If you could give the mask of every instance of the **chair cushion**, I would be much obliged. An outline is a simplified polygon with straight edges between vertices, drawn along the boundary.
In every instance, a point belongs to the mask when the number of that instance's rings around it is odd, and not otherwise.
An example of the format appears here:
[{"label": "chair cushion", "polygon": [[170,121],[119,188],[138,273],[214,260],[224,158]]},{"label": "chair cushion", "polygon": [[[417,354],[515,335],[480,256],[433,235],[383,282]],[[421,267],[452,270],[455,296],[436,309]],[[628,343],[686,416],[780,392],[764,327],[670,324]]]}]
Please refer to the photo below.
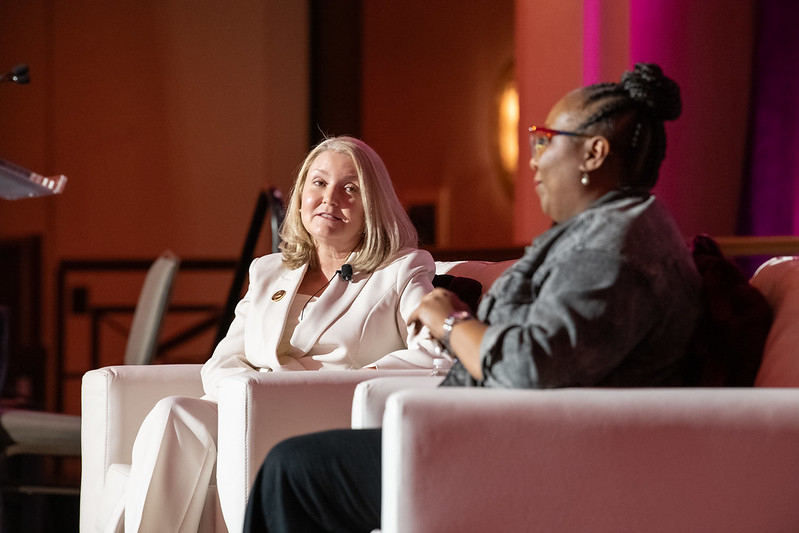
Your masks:
[{"label": "chair cushion", "polygon": [[698,235],[693,239],[692,252],[695,263],[703,282],[703,296],[705,312],[692,345],[688,383],[701,386],[753,386],[761,362],[764,346],[771,324],[771,310],[767,301],[757,288],[753,287],[739,268],[725,257],[718,246],[708,235]]},{"label": "chair cushion", "polygon": [[799,257],[777,257],[766,261],[754,274],[751,283],[763,293],[769,303],[774,314],[774,320],[765,344],[763,360],[755,382],[755,386],[776,387],[799,387]]},{"label": "chair cushion", "polygon": [[446,262],[440,261],[436,262],[436,275],[447,274],[459,277],[471,278],[481,284],[483,292],[487,291],[501,274],[516,262],[516,260],[501,261],[497,262],[468,260],[470,261],[450,261]]}]

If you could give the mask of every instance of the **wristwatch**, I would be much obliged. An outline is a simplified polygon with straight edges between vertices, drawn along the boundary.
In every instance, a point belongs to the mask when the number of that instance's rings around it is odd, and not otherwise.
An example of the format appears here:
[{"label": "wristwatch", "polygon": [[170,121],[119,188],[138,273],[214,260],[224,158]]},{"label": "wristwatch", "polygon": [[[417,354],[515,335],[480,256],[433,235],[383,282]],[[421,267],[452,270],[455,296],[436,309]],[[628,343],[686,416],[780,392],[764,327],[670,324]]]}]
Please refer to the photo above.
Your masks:
[{"label": "wristwatch", "polygon": [[441,342],[448,353],[454,357],[456,356],[450,346],[450,338],[453,327],[459,323],[473,318],[471,314],[467,311],[456,311],[449,314],[443,324],[443,328],[444,334]]}]

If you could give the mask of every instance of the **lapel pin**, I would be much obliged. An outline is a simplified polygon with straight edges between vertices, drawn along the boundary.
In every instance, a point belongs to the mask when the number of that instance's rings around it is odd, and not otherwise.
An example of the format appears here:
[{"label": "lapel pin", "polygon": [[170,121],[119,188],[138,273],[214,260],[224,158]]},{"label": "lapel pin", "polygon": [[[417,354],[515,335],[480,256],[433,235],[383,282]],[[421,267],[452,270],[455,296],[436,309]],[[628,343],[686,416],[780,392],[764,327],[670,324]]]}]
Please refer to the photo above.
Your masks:
[{"label": "lapel pin", "polygon": [[285,290],[279,290],[273,294],[271,298],[272,302],[277,302],[279,301],[285,296],[286,292]]}]

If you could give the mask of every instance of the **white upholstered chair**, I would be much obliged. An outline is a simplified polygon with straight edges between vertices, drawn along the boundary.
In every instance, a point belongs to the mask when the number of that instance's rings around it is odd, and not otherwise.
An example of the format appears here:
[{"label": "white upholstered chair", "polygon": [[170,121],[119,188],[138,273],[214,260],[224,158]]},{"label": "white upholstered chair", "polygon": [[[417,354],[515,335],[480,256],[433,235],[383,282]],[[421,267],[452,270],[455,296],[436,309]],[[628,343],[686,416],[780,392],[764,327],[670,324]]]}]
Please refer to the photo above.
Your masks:
[{"label": "white upholstered chair", "polygon": [[[254,373],[249,376],[228,378],[219,387],[219,434],[216,482],[209,491],[201,531],[206,532],[240,531],[251,484],[267,452],[279,441],[294,435],[334,428],[348,427],[352,402],[352,392],[358,382],[388,373],[424,376],[428,371],[392,371],[355,370],[345,371]],[[93,370],[84,375],[82,389],[83,419],[83,450],[80,513],[80,531],[95,531],[97,523],[103,523],[113,510],[101,504],[103,491],[117,491],[126,481],[134,440],[143,419],[160,399],[173,395],[199,397],[203,395],[199,364],[169,365],[145,367],[116,366]]]},{"label": "white upholstered chair", "polygon": [[155,356],[162,326],[171,298],[173,284],[179,268],[180,260],[173,252],[166,251],[157,258],[148,270],[135,308],[127,340],[124,358],[125,365],[149,365]]},{"label": "white upholstered chair", "polygon": [[382,378],[362,383],[356,388],[352,417],[354,427],[383,427],[382,532],[501,531],[561,532],[574,531],[728,531],[749,532],[794,530],[799,522],[799,508],[794,502],[799,487],[799,348],[799,257],[771,259],[760,268],[750,282],[764,294],[774,315],[755,388],[725,388],[502,390],[437,387],[433,380]]}]

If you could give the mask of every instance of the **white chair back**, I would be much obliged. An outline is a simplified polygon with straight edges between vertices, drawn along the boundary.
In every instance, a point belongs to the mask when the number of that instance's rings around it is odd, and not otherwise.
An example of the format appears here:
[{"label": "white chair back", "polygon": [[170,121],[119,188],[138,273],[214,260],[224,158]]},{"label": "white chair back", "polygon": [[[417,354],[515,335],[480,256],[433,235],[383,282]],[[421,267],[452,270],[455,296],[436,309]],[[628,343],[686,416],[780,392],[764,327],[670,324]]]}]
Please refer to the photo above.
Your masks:
[{"label": "white chair back", "polygon": [[169,304],[173,284],[179,265],[179,258],[168,250],[160,256],[148,270],[134,313],[130,331],[128,336],[124,360],[124,364],[135,365],[145,365],[150,364],[155,354],[164,316]]}]

